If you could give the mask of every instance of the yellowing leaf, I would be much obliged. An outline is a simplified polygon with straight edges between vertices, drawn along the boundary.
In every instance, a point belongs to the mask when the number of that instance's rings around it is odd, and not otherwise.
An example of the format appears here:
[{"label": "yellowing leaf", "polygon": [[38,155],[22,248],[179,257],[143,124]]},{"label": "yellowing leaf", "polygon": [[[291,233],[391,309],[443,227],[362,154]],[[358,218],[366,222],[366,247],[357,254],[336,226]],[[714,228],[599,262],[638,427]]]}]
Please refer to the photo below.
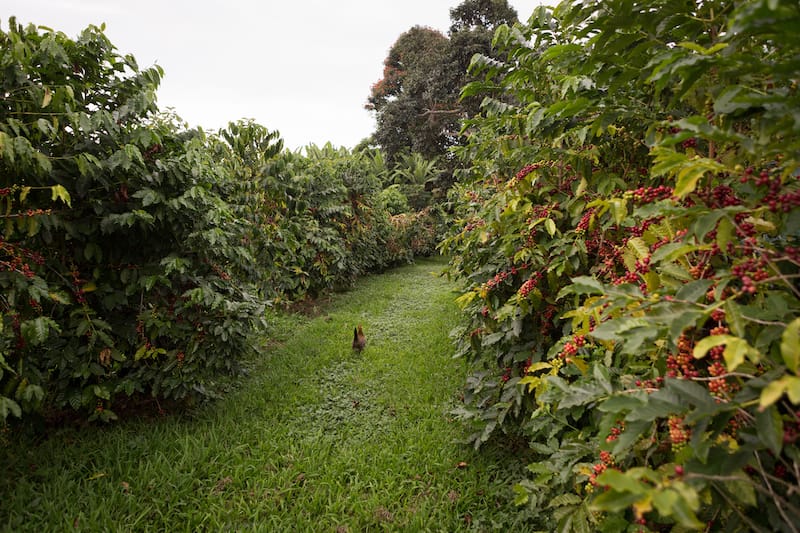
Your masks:
[{"label": "yellowing leaf", "polygon": [[693,350],[693,357],[696,359],[701,359],[706,356],[707,352],[712,348],[719,345],[727,343],[730,339],[735,337],[728,335],[712,335],[704,338],[697,342]]},{"label": "yellowing leaf", "polygon": [[48,106],[52,99],[52,92],[48,87],[44,87],[44,94],[42,103],[41,107],[44,108]]},{"label": "yellowing leaf", "polygon": [[588,370],[588,366],[586,362],[582,359],[575,357],[571,358],[570,357],[570,362],[576,366],[581,373],[581,374],[585,375],[586,374]]},{"label": "yellowing leaf", "polygon": [[545,220],[545,227],[551,237],[555,235],[557,229],[555,224],[553,220],[549,218]]},{"label": "yellowing leaf", "polygon": [[627,244],[630,249],[635,252],[637,259],[643,259],[650,256],[649,247],[643,239],[639,237],[634,237],[629,239]]},{"label": "yellowing leaf", "polygon": [[515,492],[514,504],[518,506],[523,505],[527,503],[529,499],[529,495],[526,489],[522,485],[518,484],[513,487],[513,491]]},{"label": "yellowing leaf", "polygon": [[476,291],[471,291],[464,294],[456,299],[456,304],[463,308],[470,304],[474,300],[477,295]]},{"label": "yellowing leaf", "polygon": [[797,318],[787,326],[782,335],[780,348],[783,360],[787,367],[792,373],[797,374],[800,369],[800,318]]},{"label": "yellowing leaf", "polygon": [[543,362],[535,362],[537,363],[532,363],[527,369],[527,373],[532,373],[537,371],[547,369],[549,369],[553,366],[549,363]]},{"label": "yellowing leaf", "polygon": [[134,358],[137,361],[146,356],[147,350],[147,344],[140,346],[135,353]]},{"label": "yellowing leaf", "polygon": [[678,46],[694,51],[702,55],[710,55],[715,53],[727,47],[729,45],[726,43],[718,43],[713,46],[708,48],[704,48],[703,46],[693,42],[680,42]]},{"label": "yellowing leaf", "polygon": [[645,514],[649,512],[653,509],[652,498],[649,494],[633,504],[633,509],[634,513],[637,518],[641,518]]},{"label": "yellowing leaf", "polygon": [[647,290],[652,293],[654,293],[660,288],[661,284],[661,278],[656,272],[650,271],[643,276],[647,285]]},{"label": "yellowing leaf", "polygon": [[744,221],[754,225],[757,232],[763,233],[774,234],[776,230],[774,223],[760,218],[748,217]]},{"label": "yellowing leaf", "polygon": [[574,194],[574,198],[580,198],[585,192],[588,186],[588,181],[584,178],[582,178]]},{"label": "yellowing leaf", "polygon": [[735,340],[728,343],[723,353],[727,368],[731,372],[744,362],[748,349],[747,341],[737,338]]},{"label": "yellowing leaf", "polygon": [[616,198],[611,200],[611,209],[616,223],[620,224],[627,218],[628,214],[627,201],[623,198]]},{"label": "yellowing leaf", "polygon": [[724,166],[712,159],[695,157],[689,160],[684,159],[680,161],[670,161],[669,168],[664,168],[671,173],[674,173],[676,165],[679,169],[677,173],[676,184],[674,191],[675,195],[681,198],[689,194],[694,191],[700,178],[704,176],[706,172],[719,172],[724,170]]},{"label": "yellowing leaf", "polygon": [[57,303],[64,304],[68,302],[69,300],[65,298],[59,293],[53,292],[49,292],[48,295],[51,300]]},{"label": "yellowing leaf", "polygon": [[533,376],[525,376],[519,380],[518,384],[523,386],[527,385],[527,392],[531,392],[540,384],[541,380],[539,377]]},{"label": "yellowing leaf", "polygon": [[785,376],[782,378],[770,383],[762,390],[759,401],[759,409],[764,410],[778,401],[787,389],[788,385],[787,378],[791,376]]},{"label": "yellowing leaf", "polygon": [[24,203],[31,190],[31,186],[26,186],[22,188],[20,192],[19,199],[20,203]]},{"label": "yellowing leaf", "polygon": [[697,359],[703,358],[711,348],[725,343],[726,347],[723,353],[728,371],[734,371],[737,367],[743,363],[746,357],[754,362],[758,362],[761,358],[760,352],[756,349],[749,345],[745,339],[730,335],[714,335],[705,338],[696,343],[693,353],[693,357]]},{"label": "yellowing leaf", "polygon": [[694,191],[699,180],[705,173],[708,170],[702,166],[694,165],[690,165],[685,167],[678,173],[675,190],[674,191],[675,195],[682,198]]},{"label": "yellowing leaf", "polygon": [[71,197],[69,193],[66,188],[61,185],[56,185],[51,187],[52,195],[51,194],[53,202],[57,199],[59,199],[66,204],[71,207]]},{"label": "yellowing leaf", "polygon": [[788,398],[792,403],[796,405],[800,404],[800,378],[795,377],[791,376],[787,376],[787,386],[786,390]]}]

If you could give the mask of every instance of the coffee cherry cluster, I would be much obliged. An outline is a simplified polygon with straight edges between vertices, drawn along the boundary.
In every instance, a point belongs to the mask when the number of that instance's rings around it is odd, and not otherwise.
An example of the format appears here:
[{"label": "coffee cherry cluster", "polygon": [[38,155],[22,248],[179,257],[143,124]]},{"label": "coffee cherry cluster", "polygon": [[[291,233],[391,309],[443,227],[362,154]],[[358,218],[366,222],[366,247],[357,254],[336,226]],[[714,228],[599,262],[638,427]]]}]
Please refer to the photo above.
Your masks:
[{"label": "coffee cherry cluster", "polygon": [[518,291],[519,296],[522,298],[526,298],[532,290],[536,287],[540,280],[542,276],[542,272],[535,272],[529,279],[525,281]]},{"label": "coffee cherry cluster", "polygon": [[699,373],[694,366],[694,360],[693,355],[694,343],[685,335],[680,335],[678,342],[678,353],[669,355],[666,360],[667,372],[667,377],[676,378],[694,378],[699,376]]},{"label": "coffee cherry cluster", "polygon": [[794,190],[780,195],[775,199],[774,204],[770,201],[770,208],[773,212],[780,210],[787,213],[800,206],[800,190]]},{"label": "coffee cherry cluster", "polygon": [[542,166],[539,164],[529,164],[520,169],[515,176],[515,179],[520,180],[522,179],[532,172],[540,168]]},{"label": "coffee cherry cluster", "polygon": [[651,257],[647,256],[639,260],[635,264],[635,270],[637,274],[643,275],[650,272],[650,265]]},{"label": "coffee cherry cluster", "polygon": [[739,205],[743,202],[737,197],[734,190],[729,185],[718,185],[712,189],[708,203],[710,207],[718,208],[721,207],[729,207]]},{"label": "coffee cherry cluster", "polygon": [[640,380],[635,381],[635,385],[639,388],[644,389],[647,393],[653,392],[662,386],[664,381],[663,377],[660,376],[654,379]]},{"label": "coffee cherry cluster", "polygon": [[606,443],[611,443],[617,440],[624,430],[625,428],[624,421],[618,421],[616,425],[611,428],[609,434],[606,438]]},{"label": "coffee cherry cluster", "polygon": [[662,185],[655,187],[640,187],[630,192],[633,199],[640,204],[647,204],[664,199],[671,198],[674,193],[674,189],[670,187]]},{"label": "coffee cherry cluster", "polygon": [[44,265],[44,259],[42,255],[27,249],[19,247],[12,243],[5,241],[0,235],[0,253],[3,257],[0,261],[0,271],[16,272],[28,279],[35,278],[35,273],[31,267],[30,262],[40,265]]},{"label": "coffee cherry cluster", "polygon": [[597,486],[596,478],[608,469],[609,467],[614,468],[615,466],[615,462],[611,453],[607,451],[600,451],[600,463],[594,464],[592,467],[592,473],[589,477],[589,486],[586,488],[591,491],[592,488]]},{"label": "coffee cherry cluster", "polygon": [[483,220],[478,220],[474,222],[470,222],[466,224],[463,231],[466,232],[470,232],[477,228],[486,226],[485,225],[485,221]]},{"label": "coffee cherry cluster", "polygon": [[566,362],[569,363],[571,362],[571,357],[577,354],[578,346],[569,340],[564,346],[564,347],[558,356]]},{"label": "coffee cherry cluster", "polygon": [[491,292],[495,288],[506,280],[511,274],[507,271],[501,271],[492,278],[488,280],[483,284],[481,288],[481,292]]},{"label": "coffee cherry cluster", "polygon": [[691,431],[684,426],[683,419],[682,417],[674,416],[670,416],[668,420],[669,436],[672,446],[673,451],[677,452],[684,448],[691,437]]},{"label": "coffee cherry cluster", "polygon": [[594,216],[595,211],[593,208],[586,211],[580,220],[576,228],[577,233],[582,233],[589,229],[589,227]]},{"label": "coffee cherry cluster", "polygon": [[753,294],[757,291],[756,284],[769,278],[769,274],[767,270],[768,260],[763,256],[757,259],[749,258],[733,266],[732,270],[732,274],[741,280],[743,293]]},{"label": "coffee cherry cluster", "polygon": [[701,261],[696,264],[692,266],[689,270],[690,275],[695,279],[707,279],[712,277],[716,274],[714,270],[706,261]]},{"label": "coffee cherry cluster", "polygon": [[541,324],[539,332],[542,337],[548,336],[554,327],[553,319],[557,312],[557,307],[550,305],[544,309],[544,311],[541,316]]},{"label": "coffee cherry cluster", "polygon": [[81,278],[81,275],[77,268],[73,264],[70,274],[72,281],[73,286],[72,291],[75,297],[77,302],[81,305],[85,305],[86,303],[85,291],[84,291],[83,287],[86,282],[85,280]]},{"label": "coffee cherry cluster", "polygon": [[[713,347],[709,350],[708,355],[710,362],[707,369],[709,376],[716,378],[708,382],[708,388],[711,394],[719,398],[724,397],[734,390],[734,385],[724,378],[728,374],[728,370],[723,360],[725,347],[722,345]],[[729,328],[720,325],[711,329],[709,335],[725,335],[729,333]]]},{"label": "coffee cherry cluster", "polygon": [[800,190],[789,191],[781,194],[784,184],[779,175],[772,176],[768,170],[761,170],[757,176],[753,167],[748,167],[740,179],[743,184],[751,181],[758,187],[763,188],[767,188],[767,192],[762,201],[773,212],[781,211],[785,212],[789,212],[800,205]]},{"label": "coffee cherry cluster", "polygon": [[785,445],[794,444],[800,437],[800,410],[799,412],[794,413],[795,421],[786,423],[784,425],[783,441]]},{"label": "coffee cherry cluster", "polygon": [[639,279],[638,273],[634,271],[630,271],[620,277],[616,278],[612,280],[613,285],[621,285],[627,283],[638,283]]},{"label": "coffee cherry cluster", "polygon": [[795,247],[791,246],[787,246],[784,248],[784,252],[786,255],[786,259],[800,265],[800,248]]},{"label": "coffee cherry cluster", "polygon": [[230,274],[220,267],[219,265],[211,263],[210,265],[213,271],[224,281],[229,281],[231,278]]},{"label": "coffee cherry cluster", "polygon": [[[642,237],[647,230],[652,226],[656,224],[660,223],[663,217],[656,217],[648,219],[641,222],[638,226],[634,226],[628,229],[632,237]],[[622,244],[625,245],[627,241]]]}]

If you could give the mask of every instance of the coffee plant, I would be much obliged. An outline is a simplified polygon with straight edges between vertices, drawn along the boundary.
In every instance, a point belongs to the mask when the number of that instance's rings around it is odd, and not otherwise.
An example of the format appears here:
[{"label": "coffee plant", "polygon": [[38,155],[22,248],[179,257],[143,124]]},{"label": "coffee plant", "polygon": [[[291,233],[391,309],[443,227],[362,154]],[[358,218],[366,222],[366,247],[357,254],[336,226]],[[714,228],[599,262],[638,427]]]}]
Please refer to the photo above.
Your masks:
[{"label": "coffee plant", "polygon": [[19,25],[11,18],[9,30],[0,34],[0,67],[3,73],[0,97],[0,178],[3,192],[2,287],[0,350],[2,419],[43,403],[50,407],[90,410],[94,419],[107,420],[117,417],[110,407],[117,398],[137,395],[192,401],[215,393],[218,376],[236,372],[241,357],[250,350],[249,335],[262,321],[263,305],[244,281],[230,275],[252,261],[246,247],[236,240],[242,224],[223,197],[233,178],[208,155],[204,133],[178,129],[175,118],[156,113],[155,92],[163,72],[157,67],[140,70],[132,56],[119,56],[100,28],[89,27],[74,42],[63,34]]},{"label": "coffee plant", "polygon": [[140,69],[131,55],[120,55],[98,27],[89,27],[75,40],[47,28],[24,27],[11,18],[7,32],[0,32],[0,195],[3,229],[0,245],[0,421],[36,410],[53,415],[69,409],[88,413],[91,420],[114,421],[119,410],[153,403],[159,410],[164,399],[191,404],[218,394],[240,373],[242,360],[254,353],[255,335],[264,335],[264,313],[267,303],[293,301],[349,285],[357,277],[434,250],[433,230],[439,219],[428,214],[410,216],[408,225],[393,221],[379,195],[382,185],[377,155],[330,147],[307,147],[305,154],[285,152],[278,134],[250,121],[233,122],[216,134],[190,129],[177,117],[156,108],[156,91],[163,73],[159,67]]},{"label": "coffee plant", "polygon": [[539,516],[538,527],[563,531],[659,531],[697,529],[720,531],[796,531],[800,518],[800,312],[800,97],[797,86],[800,69],[800,7],[796,2],[773,0],[690,2],[665,0],[564,2],[554,9],[539,7],[526,24],[499,27],[493,42],[501,60],[475,55],[470,69],[479,80],[464,88],[464,96],[483,96],[483,116],[464,124],[469,142],[457,151],[467,167],[452,194],[459,222],[441,246],[452,258],[450,273],[463,282],[464,326],[454,333],[459,352],[472,369],[458,414],[473,426],[476,447],[491,439],[526,441],[536,460],[529,465],[531,477],[517,484],[518,504],[527,506]]},{"label": "coffee plant", "polygon": [[[329,144],[322,147],[309,145],[300,153],[281,152],[277,138],[262,127],[251,123],[232,124],[222,134],[225,143],[220,152],[234,173],[247,177],[240,186],[235,202],[243,216],[248,220],[247,233],[243,237],[257,260],[246,274],[256,280],[262,295],[279,304],[315,296],[327,291],[347,287],[359,277],[420,256],[434,253],[441,218],[427,216],[430,210],[417,214],[399,214],[399,219],[408,220],[411,224],[399,224],[391,215],[385,200],[386,196],[374,158],[365,152],[336,148]],[[426,246],[415,246],[416,241],[408,236],[409,230],[431,236]]]}]

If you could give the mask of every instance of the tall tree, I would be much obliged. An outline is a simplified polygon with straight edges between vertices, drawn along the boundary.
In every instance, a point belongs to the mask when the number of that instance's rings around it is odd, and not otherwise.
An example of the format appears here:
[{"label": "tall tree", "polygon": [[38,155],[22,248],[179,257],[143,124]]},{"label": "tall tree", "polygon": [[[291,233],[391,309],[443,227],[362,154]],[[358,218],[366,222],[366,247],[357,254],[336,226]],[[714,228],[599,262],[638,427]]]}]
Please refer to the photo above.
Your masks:
[{"label": "tall tree", "polygon": [[466,30],[472,31],[477,30],[493,32],[501,23],[510,25],[518,21],[518,15],[515,9],[507,4],[507,0],[465,0],[462,4],[450,10],[451,25],[450,30],[451,34]]},{"label": "tall tree", "polygon": [[[449,32],[450,41],[447,59],[448,65],[445,70],[455,77],[447,85],[456,88],[458,98],[462,87],[473,80],[467,73],[472,58],[477,54],[493,58],[492,41],[496,28],[504,24],[511,26],[518,21],[517,11],[504,0],[465,0],[462,4],[450,10],[451,25]],[[468,118],[479,114],[481,99],[476,96],[456,100],[462,117]]]},{"label": "tall tree", "polygon": [[382,148],[390,162],[397,162],[401,153],[415,152],[429,159],[439,158],[445,165],[449,160],[448,149],[457,143],[461,120],[477,113],[479,102],[460,101],[460,90],[468,81],[467,68],[473,55],[479,53],[490,56],[492,36],[495,28],[502,24],[513,24],[517,19],[516,11],[504,0],[467,0],[450,11],[451,25],[448,37],[433,29],[417,26],[402,34],[391,48],[386,59],[383,76],[372,88],[366,107],[376,112],[377,125],[373,141]]},{"label": "tall tree", "polygon": [[447,122],[448,117],[435,112],[449,91],[440,82],[445,79],[441,70],[447,64],[448,39],[438,31],[420,26],[415,26],[400,36],[390,50],[385,62],[383,78],[374,84],[366,108],[376,111],[377,125],[375,140],[386,153],[390,161],[395,161],[401,152],[414,151],[433,158],[442,153],[448,145],[447,134],[453,125]]}]

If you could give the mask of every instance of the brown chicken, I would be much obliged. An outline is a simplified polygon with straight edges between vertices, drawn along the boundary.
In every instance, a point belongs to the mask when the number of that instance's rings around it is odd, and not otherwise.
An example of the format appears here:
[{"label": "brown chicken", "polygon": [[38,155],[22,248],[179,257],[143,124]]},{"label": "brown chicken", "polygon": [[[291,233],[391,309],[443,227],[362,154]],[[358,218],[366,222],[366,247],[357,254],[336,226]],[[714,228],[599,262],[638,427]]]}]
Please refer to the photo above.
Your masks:
[{"label": "brown chicken", "polygon": [[364,348],[366,344],[366,338],[363,332],[361,324],[354,328],[354,336],[353,340],[352,347],[354,351],[361,352]]}]

